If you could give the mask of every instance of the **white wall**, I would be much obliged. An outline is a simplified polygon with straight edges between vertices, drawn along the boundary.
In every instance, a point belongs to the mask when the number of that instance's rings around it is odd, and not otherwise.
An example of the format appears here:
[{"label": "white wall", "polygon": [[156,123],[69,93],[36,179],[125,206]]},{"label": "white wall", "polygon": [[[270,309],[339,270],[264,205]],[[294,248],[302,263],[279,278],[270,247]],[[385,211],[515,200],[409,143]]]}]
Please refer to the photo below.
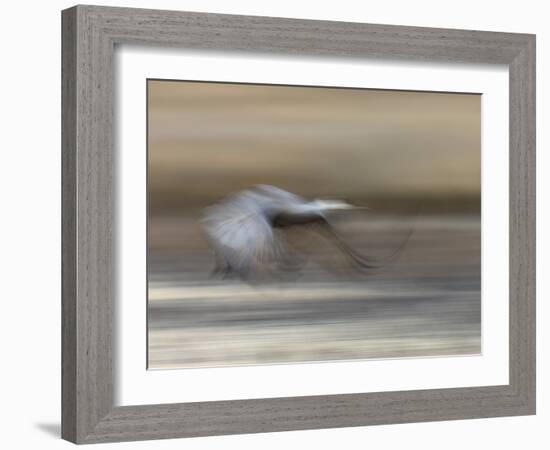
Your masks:
[{"label": "white wall", "polygon": [[[2,68],[0,72],[1,156],[0,176],[2,203],[0,259],[3,291],[0,313],[0,343],[2,350],[2,368],[0,372],[0,412],[4,426],[0,438],[3,448],[62,448],[71,445],[59,439],[60,393],[60,10],[73,5],[70,1],[53,0],[46,2],[5,2],[2,6]],[[549,293],[548,282],[542,279],[548,268],[548,238],[540,231],[550,226],[548,205],[543,209],[543,191],[548,192],[550,182],[542,178],[544,165],[548,169],[548,155],[539,150],[538,167],[539,198],[538,205],[539,234],[538,375],[538,416],[311,431],[120,444],[118,448],[180,448],[185,445],[189,449],[224,448],[254,449],[259,448],[336,448],[408,448],[437,449],[490,448],[509,449],[525,448],[536,449],[547,448],[541,439],[548,437],[550,398],[548,384],[544,382],[550,356],[547,345],[550,335],[543,323],[549,324],[549,309],[542,301]],[[547,42],[550,38],[548,20],[544,20],[546,2],[525,0],[520,2],[465,0],[458,2],[393,0],[366,2],[341,0],[334,2],[224,0],[170,1],[119,1],[100,2],[109,5],[369,22],[533,33],[537,33],[538,149],[544,149],[548,134],[542,126],[549,122],[548,53]]]}]

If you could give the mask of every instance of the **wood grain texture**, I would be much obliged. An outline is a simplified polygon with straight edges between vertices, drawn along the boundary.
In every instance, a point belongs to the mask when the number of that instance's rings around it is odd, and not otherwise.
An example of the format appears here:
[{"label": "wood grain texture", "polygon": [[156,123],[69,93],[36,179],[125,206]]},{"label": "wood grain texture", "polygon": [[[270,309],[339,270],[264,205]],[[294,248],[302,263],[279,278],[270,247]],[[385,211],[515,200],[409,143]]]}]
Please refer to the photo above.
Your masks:
[{"label": "wood grain texture", "polygon": [[[62,336],[63,342],[62,437],[73,442],[85,443],[246,433],[529,414],[535,413],[535,39],[533,35],[381,25],[86,6],[77,6],[63,12],[62,102],[63,242]],[[115,198],[113,172],[116,161],[113,124],[113,46],[120,43],[170,46],[203,50],[247,52],[344,58],[378,58],[429,61],[504,64],[509,66],[510,80],[510,384],[502,386],[231,401],[113,407],[113,345],[114,285],[113,221]]]},{"label": "wood grain texture", "polygon": [[62,44],[62,177],[62,406],[62,436],[72,441],[76,440],[76,369],[77,344],[76,323],[76,283],[77,279],[76,246],[76,101],[76,14],[73,8],[62,15],[62,34],[64,38]]},{"label": "wood grain texture", "polygon": [[535,140],[536,136],[535,53],[535,40],[533,39],[524,47],[509,65],[510,79],[510,152],[509,156],[510,178],[510,267],[509,291],[510,295],[510,385],[515,387],[518,391],[517,395],[535,411],[536,352],[535,339],[536,334],[535,299],[536,264],[536,172],[535,167],[536,149]]}]

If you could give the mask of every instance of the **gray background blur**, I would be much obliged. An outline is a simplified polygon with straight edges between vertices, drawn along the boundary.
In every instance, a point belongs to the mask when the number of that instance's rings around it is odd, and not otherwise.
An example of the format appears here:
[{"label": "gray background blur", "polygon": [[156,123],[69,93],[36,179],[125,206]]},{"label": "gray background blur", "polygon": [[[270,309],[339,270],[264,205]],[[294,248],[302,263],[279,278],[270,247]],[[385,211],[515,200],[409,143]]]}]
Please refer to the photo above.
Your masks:
[{"label": "gray background blur", "polygon": [[[148,80],[148,198],[149,368],[164,368],[357,359],[376,357],[420,356],[479,353],[481,349],[480,301],[480,176],[481,104],[479,95],[375,90]],[[396,246],[412,225],[415,231],[399,260],[384,269],[367,275],[357,274],[344,264],[330,245],[304,233],[293,237],[299,248],[314,255],[297,281],[251,286],[236,280],[212,279],[213,257],[198,221],[201,209],[236,191],[258,184],[271,184],[309,198],[337,198],[372,207],[368,215],[346,217],[340,224],[345,235],[363,252],[383,256]]]}]

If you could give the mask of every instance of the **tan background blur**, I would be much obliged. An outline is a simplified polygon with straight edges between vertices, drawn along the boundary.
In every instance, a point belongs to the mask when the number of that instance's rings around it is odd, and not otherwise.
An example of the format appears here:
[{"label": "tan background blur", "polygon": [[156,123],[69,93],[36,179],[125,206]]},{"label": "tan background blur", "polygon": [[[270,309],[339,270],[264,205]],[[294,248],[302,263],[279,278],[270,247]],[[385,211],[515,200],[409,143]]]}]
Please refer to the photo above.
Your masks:
[{"label": "tan background blur", "polygon": [[[480,134],[481,118],[480,95],[168,81],[148,82],[148,367],[152,369],[396,357],[478,354],[481,349],[480,246]],[[398,259],[380,270],[359,273],[350,267],[331,243],[302,229],[286,236],[288,243],[307,257],[307,262],[292,281],[271,280],[258,285],[213,275],[214,255],[200,224],[201,209],[253,184],[271,184],[308,198],[338,198],[371,207],[367,212],[334,217],[339,230],[357,252],[374,257],[387,255],[414,229]]]},{"label": "tan background blur", "polygon": [[480,95],[263,85],[149,80],[149,171],[148,186],[150,210],[202,206],[228,194],[258,183],[271,184],[307,197],[338,197],[366,200],[385,198],[420,197],[427,201],[438,200],[448,206],[480,203]]}]

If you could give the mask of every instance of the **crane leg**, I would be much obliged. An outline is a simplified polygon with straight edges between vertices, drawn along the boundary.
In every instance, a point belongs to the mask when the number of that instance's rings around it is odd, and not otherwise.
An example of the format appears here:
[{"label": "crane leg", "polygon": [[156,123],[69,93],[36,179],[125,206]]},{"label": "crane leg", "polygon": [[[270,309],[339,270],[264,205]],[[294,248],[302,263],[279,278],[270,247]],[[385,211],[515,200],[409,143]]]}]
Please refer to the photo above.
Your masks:
[{"label": "crane leg", "polygon": [[225,279],[231,276],[232,272],[233,272],[231,267],[221,251],[215,250],[215,266],[211,273],[211,276],[217,276],[221,275],[222,279]]}]

